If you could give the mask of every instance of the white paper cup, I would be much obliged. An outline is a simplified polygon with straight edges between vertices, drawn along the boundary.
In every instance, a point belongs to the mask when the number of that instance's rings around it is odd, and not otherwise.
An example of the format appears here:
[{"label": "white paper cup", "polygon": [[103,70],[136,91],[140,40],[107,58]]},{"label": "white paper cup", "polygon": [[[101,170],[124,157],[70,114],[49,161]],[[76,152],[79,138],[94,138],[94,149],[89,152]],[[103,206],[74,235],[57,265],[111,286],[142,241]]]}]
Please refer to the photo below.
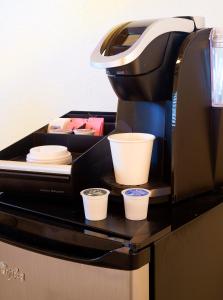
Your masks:
[{"label": "white paper cup", "polygon": [[109,196],[110,191],[107,190],[102,188],[90,188],[84,190],[80,193],[83,199],[84,210],[85,214],[85,218],[89,220],[94,221],[102,220],[107,218],[108,194]]},{"label": "white paper cup", "polygon": [[113,163],[116,182],[123,185],[139,185],[147,183],[149,174],[153,144],[155,137],[154,135],[142,133],[120,133],[111,135],[108,138],[110,142]]},{"label": "white paper cup", "polygon": [[149,201],[150,191],[146,189],[136,188],[129,188],[131,189],[126,189],[122,191],[122,194],[124,199],[125,215],[127,219],[132,220],[137,220],[137,221],[146,219],[147,218]]}]

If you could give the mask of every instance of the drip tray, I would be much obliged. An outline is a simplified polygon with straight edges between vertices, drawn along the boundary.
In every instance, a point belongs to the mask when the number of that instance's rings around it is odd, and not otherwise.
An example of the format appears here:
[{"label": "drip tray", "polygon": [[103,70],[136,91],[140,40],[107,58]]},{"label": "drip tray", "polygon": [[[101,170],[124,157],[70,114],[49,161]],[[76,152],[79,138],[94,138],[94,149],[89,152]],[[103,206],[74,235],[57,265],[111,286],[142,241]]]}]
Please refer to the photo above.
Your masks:
[{"label": "drip tray", "polygon": [[156,181],[152,182],[152,181],[145,184],[141,185],[128,186],[119,184],[115,181],[115,179],[114,175],[110,174],[105,176],[101,179],[104,186],[105,184],[107,188],[110,189],[112,195],[115,196],[120,196],[122,190],[126,189],[127,188],[143,188],[147,189],[151,191],[151,197],[150,195],[151,200],[150,202],[151,204],[160,203],[168,201],[169,197],[171,194],[171,187],[165,183]]}]

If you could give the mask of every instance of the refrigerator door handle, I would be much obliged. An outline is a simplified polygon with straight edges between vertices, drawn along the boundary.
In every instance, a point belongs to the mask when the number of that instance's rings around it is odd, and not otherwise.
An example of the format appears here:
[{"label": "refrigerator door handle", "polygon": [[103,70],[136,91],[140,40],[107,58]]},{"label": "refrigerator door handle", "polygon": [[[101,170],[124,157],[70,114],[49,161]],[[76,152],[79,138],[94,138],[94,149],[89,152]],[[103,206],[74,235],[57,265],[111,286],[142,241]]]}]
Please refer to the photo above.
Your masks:
[{"label": "refrigerator door handle", "polygon": [[[79,263],[108,268],[123,270],[133,270],[137,269],[146,264],[150,261],[150,247],[135,253],[132,252],[129,247],[121,247],[111,250],[105,250],[93,249],[81,247],[82,248],[69,245],[57,243],[52,247],[53,241],[44,241],[41,239],[32,238],[27,236],[18,235],[16,240],[10,233],[10,238],[3,235],[1,229],[0,234],[0,241],[10,244],[14,246],[22,248],[26,250],[49,256],[67,260]],[[51,247],[46,247],[51,243]]]},{"label": "refrigerator door handle", "polygon": [[130,241],[122,238],[109,237],[105,234],[100,234],[87,229],[81,230],[77,226],[73,226],[66,224],[62,226],[58,226],[54,223],[49,222],[45,223],[35,217],[29,218],[23,213],[15,215],[8,211],[1,210],[0,215],[0,240],[18,247],[49,256],[55,257],[80,263],[118,269],[131,270],[137,268],[149,261],[149,253],[148,249],[143,252],[133,252]]}]

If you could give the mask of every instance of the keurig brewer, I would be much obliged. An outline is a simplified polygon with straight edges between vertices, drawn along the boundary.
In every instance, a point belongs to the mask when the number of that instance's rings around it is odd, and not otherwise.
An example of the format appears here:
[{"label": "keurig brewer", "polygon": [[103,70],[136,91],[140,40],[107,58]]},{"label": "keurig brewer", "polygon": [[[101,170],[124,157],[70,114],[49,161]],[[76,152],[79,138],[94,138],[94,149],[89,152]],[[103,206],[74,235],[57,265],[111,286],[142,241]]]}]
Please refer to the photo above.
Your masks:
[{"label": "keurig brewer", "polygon": [[[211,84],[210,51],[209,40],[211,29],[204,29],[203,18],[197,17],[177,17],[156,20],[129,22],[116,27],[103,38],[96,48],[91,57],[91,62],[94,66],[105,69],[111,84],[119,99],[114,132],[134,132],[149,133],[156,136],[153,149],[149,182],[145,186],[152,191],[151,198],[162,197],[170,199],[174,202],[211,190],[223,183],[223,156],[221,151],[223,142],[220,134],[221,126],[221,109],[211,107]],[[63,195],[78,195],[82,189],[94,186],[99,186],[111,189],[112,193],[120,194],[123,186],[116,183],[114,179],[110,147],[107,136],[113,129],[114,117],[106,114],[107,123],[111,125],[105,133],[105,137],[96,138],[88,136],[76,138],[63,135],[49,136],[41,131],[34,134],[35,146],[43,145],[47,143],[66,146],[73,155],[72,167],[60,167],[60,171],[26,170],[24,164],[22,170],[13,167],[16,157],[27,154],[29,145],[33,146],[33,136],[26,138],[4,150],[0,154],[0,191],[23,191],[47,193],[59,193]]]},{"label": "keurig brewer", "polygon": [[[221,109],[214,113],[211,106],[211,78],[209,44],[210,29],[203,29],[203,18],[182,17],[138,22],[131,22],[121,25],[110,32],[98,45],[92,55],[91,61],[94,66],[101,68],[105,68],[110,82],[119,99],[118,105],[116,127],[116,132],[139,132],[150,133],[156,135],[156,140],[152,158],[151,181],[166,183],[171,187],[171,198],[173,202],[214,189],[217,184],[221,184],[223,173],[221,153],[222,143],[219,132],[220,128],[216,129],[216,118],[221,119]],[[217,133],[217,138],[213,139]]]}]

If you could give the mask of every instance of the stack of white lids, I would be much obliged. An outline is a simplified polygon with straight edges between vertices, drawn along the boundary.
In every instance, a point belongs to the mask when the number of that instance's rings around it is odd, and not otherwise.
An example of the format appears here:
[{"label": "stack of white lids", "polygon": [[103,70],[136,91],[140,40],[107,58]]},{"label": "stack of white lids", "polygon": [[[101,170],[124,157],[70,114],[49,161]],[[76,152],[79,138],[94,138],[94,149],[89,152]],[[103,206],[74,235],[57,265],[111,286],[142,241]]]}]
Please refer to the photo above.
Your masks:
[{"label": "stack of white lids", "polygon": [[51,145],[48,145],[44,146],[40,146],[32,148],[30,150],[26,157],[27,162],[37,163],[46,164],[58,164],[63,165],[71,164],[72,160],[72,156],[71,154],[65,146]]}]

